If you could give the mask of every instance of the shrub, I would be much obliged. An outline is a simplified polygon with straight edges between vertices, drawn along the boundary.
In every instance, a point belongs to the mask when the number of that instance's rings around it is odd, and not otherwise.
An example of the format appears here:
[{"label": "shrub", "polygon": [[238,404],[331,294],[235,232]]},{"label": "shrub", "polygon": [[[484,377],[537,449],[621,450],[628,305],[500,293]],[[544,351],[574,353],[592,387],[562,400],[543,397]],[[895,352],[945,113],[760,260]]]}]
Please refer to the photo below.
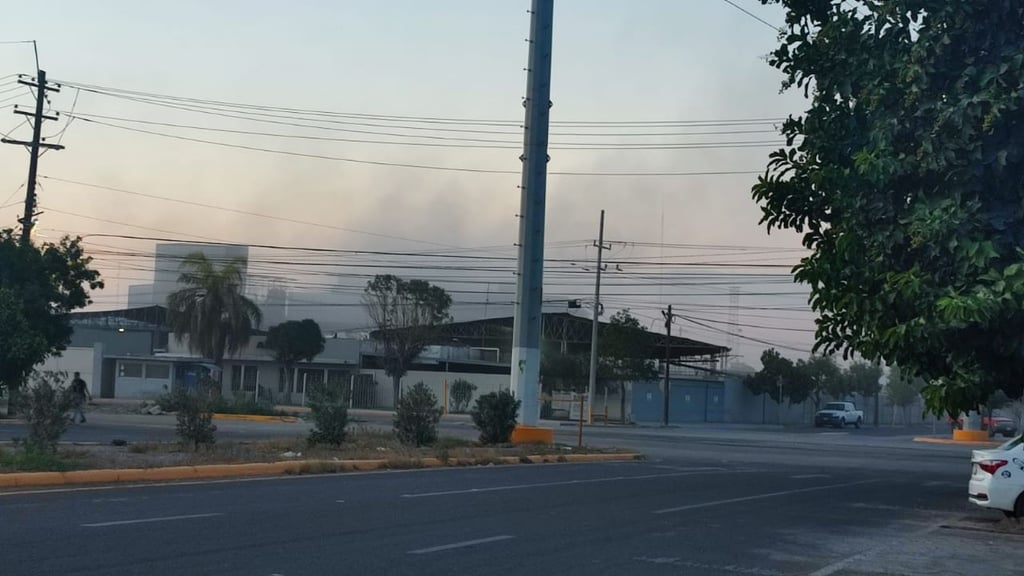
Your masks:
[{"label": "shrub", "polygon": [[485,394],[479,397],[471,414],[474,424],[480,431],[480,441],[484,444],[496,444],[509,442],[513,431],[517,423],[517,413],[521,403],[510,392],[502,390],[498,392]]},{"label": "shrub", "polygon": [[212,415],[211,402],[204,391],[190,391],[180,390],[173,393],[177,396],[174,401],[178,407],[176,414],[176,432],[183,444],[191,444],[196,451],[201,444],[211,445],[215,443],[214,433],[217,427],[212,423]]},{"label": "shrub", "polygon": [[453,381],[450,386],[450,391],[452,402],[452,410],[455,412],[465,412],[471,401],[473,394],[477,389],[476,385],[466,380],[460,378]]},{"label": "shrub", "polygon": [[33,380],[25,391],[23,397],[25,413],[28,424],[29,446],[36,450],[54,452],[60,439],[66,431],[69,424],[68,413],[72,406],[72,396],[69,389],[65,388],[63,384],[66,377],[64,373],[47,371],[33,374]]},{"label": "shrub", "polygon": [[437,439],[437,425],[440,419],[442,411],[438,406],[437,398],[427,386],[420,382],[402,396],[398,404],[394,421],[394,427],[397,437],[403,444],[419,446],[430,445]]},{"label": "shrub", "polygon": [[312,388],[309,401],[310,413],[314,426],[308,437],[309,444],[330,444],[339,447],[345,440],[347,435],[348,415],[348,397],[340,387],[328,385],[318,385]]}]

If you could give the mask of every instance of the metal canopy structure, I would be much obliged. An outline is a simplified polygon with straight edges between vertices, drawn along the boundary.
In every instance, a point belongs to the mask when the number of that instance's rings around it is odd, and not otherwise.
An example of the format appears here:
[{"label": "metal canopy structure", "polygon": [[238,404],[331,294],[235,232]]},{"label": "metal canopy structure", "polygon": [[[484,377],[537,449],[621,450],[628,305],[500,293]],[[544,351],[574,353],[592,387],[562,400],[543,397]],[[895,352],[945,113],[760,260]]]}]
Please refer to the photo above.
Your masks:
[{"label": "metal canopy structure", "polygon": [[143,307],[101,311],[75,312],[70,314],[70,321],[72,325],[106,328],[142,328],[168,331],[167,317],[168,311],[164,306],[154,305]]},{"label": "metal canopy structure", "polygon": [[[449,345],[456,341],[461,346],[510,349],[513,339],[514,317],[500,317],[440,325],[432,329],[430,345]],[[589,354],[593,320],[566,313],[543,313],[542,322],[542,340],[549,346],[557,344],[564,353]],[[672,360],[717,358],[729,353],[729,348],[683,337],[672,336],[667,342],[666,335],[637,329],[636,337],[645,340],[647,353],[645,357],[652,360],[662,360],[666,358],[666,342],[669,349],[669,356]],[[599,322],[599,336],[607,327],[607,323]],[[370,338],[375,338],[379,331],[373,331]]]}]

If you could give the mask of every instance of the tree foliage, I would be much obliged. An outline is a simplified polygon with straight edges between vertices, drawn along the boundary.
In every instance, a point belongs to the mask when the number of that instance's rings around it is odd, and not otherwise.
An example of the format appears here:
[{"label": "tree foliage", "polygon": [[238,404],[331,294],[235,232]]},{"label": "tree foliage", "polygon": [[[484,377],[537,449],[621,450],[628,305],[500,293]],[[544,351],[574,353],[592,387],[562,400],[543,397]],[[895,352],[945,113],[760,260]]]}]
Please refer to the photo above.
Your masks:
[{"label": "tree foliage", "polygon": [[[780,403],[788,397],[787,392],[792,393],[793,388],[788,388],[783,384],[788,380],[792,380],[795,373],[795,366],[792,361],[784,357],[776,349],[767,349],[761,353],[762,368],[758,372],[749,375],[744,379],[744,383],[750,391],[756,395],[767,394],[776,402]],[[783,385],[780,391],[780,381]]]},{"label": "tree foliage", "polygon": [[252,331],[259,326],[262,320],[262,314],[257,304],[243,294],[243,285],[245,260],[237,258],[219,268],[200,251],[187,256],[182,263],[178,283],[184,286],[168,296],[168,321],[175,336],[180,339],[187,337],[189,349],[211,360],[220,368],[226,355],[239,353],[248,344]]},{"label": "tree foliage", "polygon": [[880,393],[881,389],[880,379],[884,373],[880,365],[861,361],[857,361],[850,364],[843,372],[842,378],[845,382],[845,386],[850,393],[860,394],[865,397],[873,397]]},{"label": "tree foliage", "polygon": [[827,356],[813,355],[805,361],[801,360],[796,364],[797,379],[807,392],[806,398],[811,398],[815,411],[819,409],[825,397],[840,399],[847,397],[850,393],[846,382],[842,377],[842,372],[833,358]]},{"label": "tree foliage", "polygon": [[349,422],[348,413],[349,398],[342,387],[325,383],[320,383],[312,387],[309,404],[311,417],[314,425],[307,436],[310,445],[325,444],[339,446],[344,443],[348,433],[347,427]]},{"label": "tree foliage", "polygon": [[450,391],[452,410],[457,413],[465,412],[471,402],[473,394],[477,389],[476,385],[462,378],[458,378],[451,382],[450,387]]},{"label": "tree foliage", "polygon": [[370,317],[377,329],[372,336],[381,348],[383,354],[385,373],[392,377],[395,400],[399,399],[401,378],[407,373],[411,364],[431,341],[434,334],[434,327],[450,320],[451,298],[444,289],[422,280],[405,280],[393,275],[376,275],[368,282],[364,292],[363,300]]},{"label": "tree foliage", "polygon": [[438,438],[437,427],[441,417],[442,410],[438,405],[437,399],[433,392],[423,383],[419,382],[412,387],[398,402],[393,423],[393,427],[400,442],[407,445],[418,446],[432,445]]},{"label": "tree foliage", "polygon": [[517,416],[521,401],[517,399],[507,389],[481,395],[477,400],[471,416],[475,426],[480,432],[480,442],[484,444],[495,444],[508,443],[517,424]]},{"label": "tree foliage", "polygon": [[67,415],[72,406],[73,400],[70,389],[65,387],[66,373],[60,372],[45,371],[40,373],[34,373],[31,383],[28,385],[25,396],[25,415],[28,425],[28,435],[31,448],[52,453],[56,451],[58,443],[70,424]]},{"label": "tree foliage", "polygon": [[902,408],[908,407],[914,404],[925,384],[921,378],[913,376],[899,369],[900,368],[895,366],[890,369],[888,380],[885,389],[885,393],[888,400],[892,405]]},{"label": "tree foliage", "polygon": [[271,327],[268,331],[264,346],[274,352],[275,359],[284,365],[286,374],[287,383],[286,390],[289,395],[293,389],[294,367],[298,362],[310,361],[323,352],[325,345],[325,340],[319,325],[313,319],[305,319],[300,321],[287,321]]},{"label": "tree foliage", "polygon": [[4,389],[15,390],[24,383],[35,366],[44,361],[47,356],[62,352],[70,341],[72,331],[69,320],[70,313],[91,303],[90,291],[104,288],[99,273],[90,267],[92,258],[85,255],[79,238],[65,237],[56,243],[46,243],[40,246],[21,243],[10,229],[0,230],[0,394]]},{"label": "tree foliage", "polygon": [[1024,98],[1024,4],[1016,0],[979,0],[970,2],[761,0],[785,7],[787,28],[768,62],[785,74],[784,89],[797,88],[810,98],[810,107],[802,116],[789,118],[782,127],[788,146],[772,154],[766,173],[752,189],[768,229],[790,229],[803,234],[803,244],[813,252],[796,267],[796,278],[811,287],[811,305],[819,314],[816,348],[825,352],[856,353],[868,360],[895,364],[929,381],[922,392],[931,412],[959,413],[979,406],[996,388],[1020,398],[1024,381],[1024,227],[1024,133],[1020,128]]},{"label": "tree foliage", "polygon": [[625,388],[627,382],[647,380],[658,377],[657,366],[647,358],[648,350],[645,329],[638,319],[632,315],[628,309],[617,311],[611,318],[609,323],[601,329],[598,342],[599,362],[598,374],[600,378],[616,382],[619,388],[620,412],[623,421],[626,416],[625,403],[626,397]]}]

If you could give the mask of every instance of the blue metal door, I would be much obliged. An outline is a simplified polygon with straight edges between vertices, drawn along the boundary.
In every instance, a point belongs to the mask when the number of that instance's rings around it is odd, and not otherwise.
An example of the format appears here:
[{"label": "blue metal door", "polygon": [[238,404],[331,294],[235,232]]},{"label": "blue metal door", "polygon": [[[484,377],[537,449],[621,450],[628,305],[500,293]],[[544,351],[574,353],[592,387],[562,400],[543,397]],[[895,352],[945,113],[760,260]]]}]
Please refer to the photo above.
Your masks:
[{"label": "blue metal door", "polygon": [[662,392],[658,382],[634,382],[632,386],[632,409],[633,421],[641,423],[658,423],[662,422],[663,414]]}]

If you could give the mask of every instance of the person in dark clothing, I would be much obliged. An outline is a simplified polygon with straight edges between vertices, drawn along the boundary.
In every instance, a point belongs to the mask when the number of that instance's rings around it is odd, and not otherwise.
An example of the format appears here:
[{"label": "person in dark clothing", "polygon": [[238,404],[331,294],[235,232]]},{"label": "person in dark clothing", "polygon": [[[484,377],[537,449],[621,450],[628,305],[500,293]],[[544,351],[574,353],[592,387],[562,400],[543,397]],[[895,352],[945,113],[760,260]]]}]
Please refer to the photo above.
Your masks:
[{"label": "person in dark clothing", "polygon": [[72,406],[71,421],[74,422],[77,416],[80,423],[85,423],[84,408],[87,401],[92,399],[86,383],[81,377],[79,372],[75,372],[70,388],[72,399]]}]

